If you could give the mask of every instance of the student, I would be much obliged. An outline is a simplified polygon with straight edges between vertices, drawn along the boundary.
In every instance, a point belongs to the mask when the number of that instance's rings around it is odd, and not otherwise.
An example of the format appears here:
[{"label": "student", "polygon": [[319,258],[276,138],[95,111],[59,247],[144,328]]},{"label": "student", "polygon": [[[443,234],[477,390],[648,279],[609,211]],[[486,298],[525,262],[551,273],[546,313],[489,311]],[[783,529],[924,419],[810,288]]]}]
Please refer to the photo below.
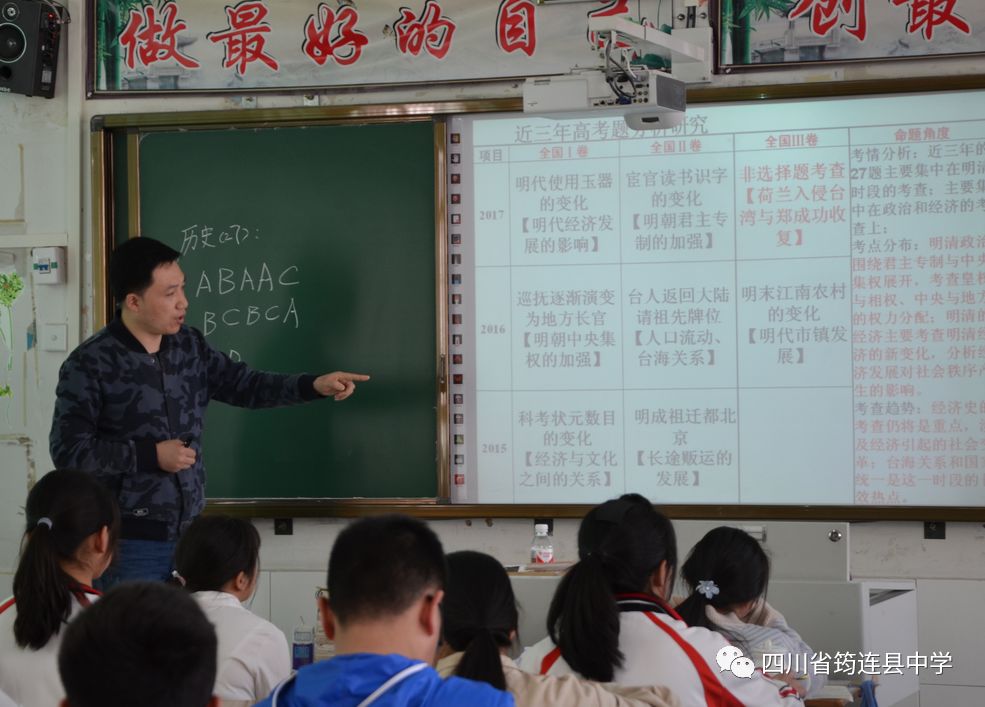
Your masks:
[{"label": "student", "polygon": [[67,693],[62,707],[216,707],[220,701],[211,695],[216,672],[217,641],[214,629],[194,600],[180,589],[160,583],[131,582],[112,589],[68,627],[58,655],[58,668]]},{"label": "student", "polygon": [[759,707],[800,704],[794,688],[773,682],[757,672],[744,679],[727,670],[720,672],[716,659],[719,650],[729,644],[720,635],[701,627],[689,627],[666,602],[673,584],[677,558],[675,533],[671,523],[640,495],[628,494],[593,508],[582,521],[578,534],[579,558],[559,584],[548,613],[549,636],[521,656],[521,667],[533,673],[556,675],[577,674],[590,679],[627,685],[665,684],[688,707],[702,705]]},{"label": "student", "polygon": [[434,533],[422,522],[399,514],[360,519],[343,530],[337,538],[328,561],[328,598],[319,599],[321,618],[327,637],[335,642],[336,658],[301,668],[293,678],[277,687],[269,698],[259,703],[260,707],[369,706],[460,707],[507,707],[515,703],[510,695],[483,684],[457,678],[442,680],[432,666],[441,629],[440,607],[444,594],[446,569],[442,547]]},{"label": "student", "polygon": [[759,542],[741,529],[722,526],[709,531],[694,547],[682,568],[682,577],[691,593],[676,609],[690,626],[701,626],[720,633],[754,662],[758,669],[763,670],[765,654],[782,655],[786,658],[772,659],[775,666],[802,666],[797,675],[779,676],[795,687],[801,695],[811,696],[822,688],[827,678],[823,675],[812,675],[807,671],[812,651],[795,630],[789,627],[782,615],[765,602],[771,562]]},{"label": "student", "polygon": [[151,238],[134,238],[115,248],[109,265],[109,281],[119,308],[115,319],[68,355],[60,370],[50,438],[51,457],[57,466],[90,472],[116,495],[122,513],[122,538],[116,563],[103,586],[127,579],[169,580],[175,541],[204,507],[205,468],[200,447],[207,405],[212,398],[239,407],[258,408],[295,404],[331,396],[337,401],[350,397],[358,381],[369,380],[366,375],[338,372],[321,375],[287,375],[257,371],[212,348],[200,331],[184,324],[188,301],[184,293],[185,278],[178,264],[179,252]]},{"label": "student", "polygon": [[26,527],[19,561],[13,581],[13,597],[0,604],[0,689],[21,707],[50,707],[57,704],[64,694],[58,674],[56,659],[65,624],[96,599],[99,593],[90,586],[110,565],[119,527],[119,514],[112,496],[87,474],[75,471],[52,471],[41,478],[29,492],[25,506]]},{"label": "student", "polygon": [[664,687],[625,687],[582,680],[575,676],[537,676],[523,671],[506,655],[517,637],[518,611],[510,580],[503,566],[491,556],[472,551],[461,551],[447,555],[449,577],[442,606],[444,640],[439,651],[438,673],[445,677],[454,675],[484,682],[512,693],[518,707],[538,707],[551,704],[580,705],[587,707],[680,707],[680,702]]},{"label": "student", "polygon": [[250,600],[255,592],[259,570],[260,537],[255,527],[246,520],[221,516],[202,516],[193,521],[178,543],[175,555],[176,576],[198,602],[206,616],[215,627],[218,639],[218,671],[213,693],[224,700],[249,700],[251,704],[270,694],[274,686],[288,677],[291,672],[290,650],[283,632],[271,623],[253,614],[241,604]]}]

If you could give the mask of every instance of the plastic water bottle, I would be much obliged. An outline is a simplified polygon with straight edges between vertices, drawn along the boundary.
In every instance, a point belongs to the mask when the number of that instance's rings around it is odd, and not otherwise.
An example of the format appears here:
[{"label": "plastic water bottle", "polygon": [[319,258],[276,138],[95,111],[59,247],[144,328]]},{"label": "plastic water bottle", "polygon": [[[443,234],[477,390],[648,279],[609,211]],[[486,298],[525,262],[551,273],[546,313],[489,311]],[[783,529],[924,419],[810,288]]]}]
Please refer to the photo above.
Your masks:
[{"label": "plastic water bottle", "polygon": [[548,532],[548,524],[534,524],[535,534],[531,546],[531,563],[536,564],[545,564],[554,562],[554,552],[552,540]]},{"label": "plastic water bottle", "polygon": [[306,626],[302,617],[299,624],[295,626],[293,633],[292,652],[292,669],[297,670],[314,662],[314,632],[313,627]]}]

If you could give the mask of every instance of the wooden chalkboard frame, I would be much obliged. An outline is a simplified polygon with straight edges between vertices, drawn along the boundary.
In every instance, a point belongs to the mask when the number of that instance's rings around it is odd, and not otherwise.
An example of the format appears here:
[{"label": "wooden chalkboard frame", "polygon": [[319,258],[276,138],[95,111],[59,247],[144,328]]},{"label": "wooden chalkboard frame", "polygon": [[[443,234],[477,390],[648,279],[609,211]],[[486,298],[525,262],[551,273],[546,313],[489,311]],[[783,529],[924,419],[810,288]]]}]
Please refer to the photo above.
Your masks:
[{"label": "wooden chalkboard frame", "polygon": [[[114,156],[114,140],[125,134],[135,140],[138,132],[157,129],[191,129],[338,124],[350,121],[399,121],[421,116],[446,116],[468,113],[520,111],[519,97],[481,100],[298,108],[102,115],[92,118],[90,141],[91,162],[93,257],[92,269],[94,324],[102,327],[114,306],[107,286],[106,267],[114,238],[114,170],[136,170],[136,164],[122,166]],[[222,498],[209,499],[207,512],[250,517],[354,517],[399,511],[428,519],[511,518],[551,517],[580,519],[591,506],[578,504],[450,504],[449,485],[447,390],[443,384],[438,407],[439,461],[437,467],[439,494],[434,498],[404,499],[256,499]],[[894,506],[868,507],[814,505],[735,505],[683,504],[664,507],[669,516],[682,519],[760,519],[848,521],[985,521],[985,507]],[[985,88],[985,73],[954,77],[729,87],[691,88],[688,92],[689,103],[695,103],[824,97]],[[436,236],[438,352],[447,351],[447,240],[441,236],[446,226],[446,202],[444,141],[436,138]],[[130,189],[128,220],[136,224],[136,188]],[[437,374],[442,381],[447,379],[447,355],[441,353]]]}]

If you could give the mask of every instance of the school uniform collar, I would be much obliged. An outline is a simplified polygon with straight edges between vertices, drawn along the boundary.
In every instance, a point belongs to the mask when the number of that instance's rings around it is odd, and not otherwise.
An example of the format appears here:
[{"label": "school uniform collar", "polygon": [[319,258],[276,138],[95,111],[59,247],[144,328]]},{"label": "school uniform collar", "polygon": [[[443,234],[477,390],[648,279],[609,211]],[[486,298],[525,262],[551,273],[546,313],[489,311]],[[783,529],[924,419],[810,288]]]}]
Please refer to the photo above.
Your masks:
[{"label": "school uniform collar", "polygon": [[103,594],[99,591],[85,584],[73,580],[68,583],[68,589],[82,607],[88,607],[92,603],[90,597],[98,597]]},{"label": "school uniform collar", "polygon": [[[123,322],[118,309],[115,316],[107,326],[107,330],[112,336],[129,350],[136,353],[143,354],[148,354],[147,349],[136,338]],[[173,345],[174,335],[164,334],[161,339],[161,344],[158,353],[162,353]]]},{"label": "school uniform collar", "polygon": [[103,595],[101,591],[88,585],[74,580],[69,583],[69,587],[71,591],[78,591],[84,593],[99,596]]},{"label": "school uniform collar", "polygon": [[[87,607],[92,604],[90,597],[98,597],[102,596],[102,592],[87,585],[72,580],[68,582],[67,587],[72,595],[81,606]],[[0,614],[15,605],[16,601],[14,596],[11,596],[0,603]]]},{"label": "school uniform collar", "polygon": [[[455,672],[465,653],[460,651],[448,655],[438,660],[435,667],[438,673],[444,678],[452,676]],[[520,670],[514,660],[507,655],[500,653],[501,663],[504,671],[511,669]]]},{"label": "school uniform collar", "polygon": [[616,597],[619,612],[653,612],[667,615],[675,619],[683,621],[680,615],[664,600],[654,595],[642,593],[618,593]]},{"label": "school uniform collar", "polygon": [[232,594],[222,591],[203,590],[192,593],[194,597],[204,604],[211,606],[225,606],[243,608],[243,606],[239,599]]}]

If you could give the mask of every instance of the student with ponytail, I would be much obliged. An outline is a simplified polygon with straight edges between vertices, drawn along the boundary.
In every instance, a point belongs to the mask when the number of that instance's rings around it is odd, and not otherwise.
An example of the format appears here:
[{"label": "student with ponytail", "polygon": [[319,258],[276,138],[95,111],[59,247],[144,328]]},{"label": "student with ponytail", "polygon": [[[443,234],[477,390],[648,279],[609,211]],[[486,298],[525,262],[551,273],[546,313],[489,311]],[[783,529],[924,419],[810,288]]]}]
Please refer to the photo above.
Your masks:
[{"label": "student with ponytail", "polygon": [[809,672],[811,649],[778,611],[765,601],[770,572],[770,560],[757,540],[740,529],[722,526],[711,530],[695,545],[682,568],[682,578],[691,593],[676,609],[690,626],[701,626],[720,633],[752,660],[758,670],[763,670],[765,654],[789,656],[775,661],[774,665],[792,666],[797,668],[794,673],[778,676],[796,688],[800,694],[810,697],[818,692],[826,682],[826,675],[813,675]]},{"label": "student with ponytail", "polygon": [[442,608],[444,640],[439,649],[438,673],[443,677],[456,676],[484,682],[513,694],[517,707],[539,707],[543,705],[576,705],[587,707],[679,707],[681,703],[664,687],[623,687],[582,680],[573,675],[559,677],[533,675],[520,670],[507,654],[517,638],[518,611],[511,583],[505,570],[497,560],[480,552],[462,551],[447,555],[448,579]]},{"label": "student with ponytail", "polygon": [[639,494],[628,494],[593,508],[581,522],[578,534],[579,560],[561,580],[548,612],[549,637],[524,652],[519,665],[530,672],[551,675],[579,674],[586,678],[628,685],[666,685],[688,707],[763,707],[801,704],[796,690],[781,682],[774,682],[757,672],[746,678],[719,669],[715,656],[729,643],[718,634],[701,627],[689,627],[666,601],[674,582],[677,561],[676,538],[672,523]]},{"label": "student with ponytail", "polygon": [[65,696],[57,668],[57,653],[64,626],[100,595],[90,586],[110,565],[118,536],[120,519],[115,500],[105,488],[85,473],[74,471],[52,471],[41,478],[29,492],[25,506],[26,525],[19,562],[13,581],[13,597],[0,604],[0,689],[21,707],[52,707]]},{"label": "student with ponytail", "polygon": [[175,553],[175,578],[190,592],[215,628],[218,638],[218,666],[213,694],[224,700],[247,700],[251,704],[269,695],[273,688],[291,674],[291,658],[286,638],[281,630],[268,621],[255,615],[242,604],[250,600],[255,592],[259,570],[260,537],[255,527],[247,520],[223,516],[202,516],[194,520],[179,540]]}]

